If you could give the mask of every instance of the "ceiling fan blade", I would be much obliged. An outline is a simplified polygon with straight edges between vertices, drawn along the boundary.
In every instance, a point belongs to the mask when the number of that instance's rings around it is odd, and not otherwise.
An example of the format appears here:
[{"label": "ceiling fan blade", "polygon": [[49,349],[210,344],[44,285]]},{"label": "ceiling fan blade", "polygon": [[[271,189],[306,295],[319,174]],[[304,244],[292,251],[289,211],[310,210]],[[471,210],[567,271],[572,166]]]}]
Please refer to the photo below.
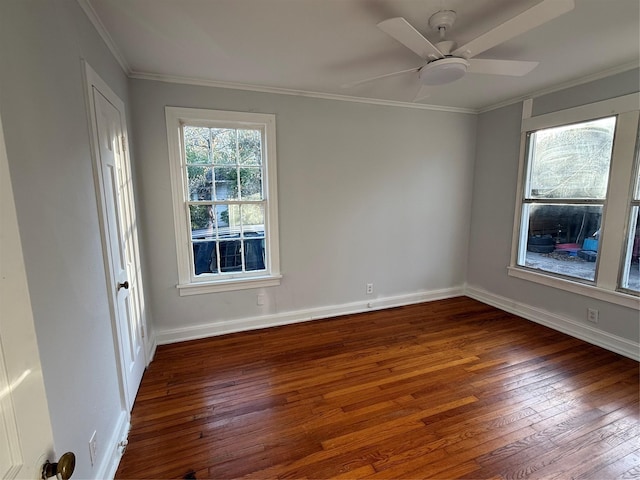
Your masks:
[{"label": "ceiling fan blade", "polygon": [[432,60],[444,58],[444,56],[437,47],[430,42],[402,17],[396,17],[378,23],[377,27],[399,42],[401,43],[425,60]]},{"label": "ceiling fan blade", "polygon": [[395,76],[411,72],[416,72],[422,67],[417,67],[408,69],[385,74],[376,76],[361,80],[341,85],[341,88],[350,88],[361,84],[366,83],[384,78],[389,77]]},{"label": "ceiling fan blade", "polygon": [[453,56],[461,56],[468,59],[477,55],[493,47],[539,26],[561,15],[570,11],[575,7],[575,0],[545,0],[540,3],[496,27],[457,49],[453,52]]},{"label": "ceiling fan blade", "polygon": [[415,102],[419,102],[427,98],[431,95],[432,87],[425,85],[421,84],[419,89],[412,101]]},{"label": "ceiling fan blade", "polygon": [[467,72],[474,73],[500,75],[515,76],[524,76],[534,69],[540,62],[508,60],[484,59],[473,58],[469,60],[470,65]]}]

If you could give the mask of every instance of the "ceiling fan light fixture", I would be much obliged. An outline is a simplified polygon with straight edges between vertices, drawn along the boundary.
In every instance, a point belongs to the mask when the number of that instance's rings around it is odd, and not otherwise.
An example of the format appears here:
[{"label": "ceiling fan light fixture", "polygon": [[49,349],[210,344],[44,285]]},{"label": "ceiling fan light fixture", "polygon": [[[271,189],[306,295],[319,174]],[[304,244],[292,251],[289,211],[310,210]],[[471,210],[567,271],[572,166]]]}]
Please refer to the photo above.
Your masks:
[{"label": "ceiling fan light fixture", "polygon": [[450,83],[463,77],[466,73],[470,65],[468,61],[463,58],[451,57],[430,62],[420,69],[419,78],[422,84],[427,85],[440,85]]}]

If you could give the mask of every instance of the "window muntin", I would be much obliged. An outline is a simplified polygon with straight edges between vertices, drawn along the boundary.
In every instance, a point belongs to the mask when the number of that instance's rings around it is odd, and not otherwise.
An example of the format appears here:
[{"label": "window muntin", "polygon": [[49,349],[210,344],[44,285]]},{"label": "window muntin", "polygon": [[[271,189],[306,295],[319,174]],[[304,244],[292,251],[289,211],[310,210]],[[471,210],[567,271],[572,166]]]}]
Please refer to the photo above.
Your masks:
[{"label": "window muntin", "polygon": [[521,222],[521,233],[518,248],[517,265],[583,281],[595,282],[602,213],[606,198],[616,121],[616,117],[612,116],[579,123],[542,129],[527,134],[527,155],[525,188],[523,192]]},{"label": "window muntin", "polygon": [[180,295],[187,295],[280,285],[278,241],[275,115],[172,107],[165,107],[173,200]]}]

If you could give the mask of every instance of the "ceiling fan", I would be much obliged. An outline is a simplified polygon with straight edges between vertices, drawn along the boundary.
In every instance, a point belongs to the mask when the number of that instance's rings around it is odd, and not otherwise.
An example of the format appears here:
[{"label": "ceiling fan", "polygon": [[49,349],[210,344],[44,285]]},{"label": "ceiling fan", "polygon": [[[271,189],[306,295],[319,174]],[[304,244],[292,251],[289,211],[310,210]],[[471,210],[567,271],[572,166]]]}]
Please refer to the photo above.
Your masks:
[{"label": "ceiling fan", "polygon": [[539,62],[510,60],[473,58],[489,49],[539,26],[573,9],[575,5],[574,0],[545,0],[501,24],[460,47],[453,41],[446,39],[446,32],[455,22],[456,12],[449,10],[442,10],[432,15],[429,20],[429,26],[440,33],[440,41],[434,44],[429,41],[406,20],[401,17],[391,18],[378,23],[377,27],[421,57],[427,63],[419,67],[390,73],[347,84],[346,88],[383,78],[417,71],[421,87],[413,101],[418,101],[426,98],[429,87],[449,83],[461,78],[467,73],[475,73],[514,76],[524,76],[537,66]]}]

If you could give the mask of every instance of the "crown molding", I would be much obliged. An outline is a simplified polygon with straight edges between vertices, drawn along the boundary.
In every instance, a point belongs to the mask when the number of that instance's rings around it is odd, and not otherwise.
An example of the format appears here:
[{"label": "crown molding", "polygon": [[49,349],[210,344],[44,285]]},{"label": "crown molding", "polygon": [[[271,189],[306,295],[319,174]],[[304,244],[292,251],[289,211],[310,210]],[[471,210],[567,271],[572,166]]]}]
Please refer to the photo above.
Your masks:
[{"label": "crown molding", "polygon": [[251,91],[265,93],[280,94],[322,99],[398,107],[448,112],[453,113],[476,114],[479,112],[475,109],[423,104],[350,96],[292,89],[226,82],[215,81],[206,79],[138,72],[131,72],[129,75],[130,78],[179,84]]},{"label": "crown molding", "polygon": [[128,77],[131,73],[131,68],[122,52],[120,50],[102,22],[90,1],[91,0],[77,0],[77,2],[89,19],[124,72]]},{"label": "crown molding", "polygon": [[559,91],[591,82],[640,67],[640,61],[633,61],[589,75],[535,91],[488,106],[477,109],[473,108],[455,107],[404,102],[317,92],[308,91],[228,82],[223,82],[205,79],[140,72],[130,72],[128,77],[139,79],[191,85],[279,94],[299,96],[323,99],[408,108],[456,113],[473,114],[480,114],[529,99],[535,98]]},{"label": "crown molding", "polygon": [[524,101],[528,99],[534,99],[552,93],[581,85],[640,67],[640,61],[634,61],[601,71],[585,76],[558,84],[507,100],[476,110],[476,113],[481,114],[510,105]]}]

